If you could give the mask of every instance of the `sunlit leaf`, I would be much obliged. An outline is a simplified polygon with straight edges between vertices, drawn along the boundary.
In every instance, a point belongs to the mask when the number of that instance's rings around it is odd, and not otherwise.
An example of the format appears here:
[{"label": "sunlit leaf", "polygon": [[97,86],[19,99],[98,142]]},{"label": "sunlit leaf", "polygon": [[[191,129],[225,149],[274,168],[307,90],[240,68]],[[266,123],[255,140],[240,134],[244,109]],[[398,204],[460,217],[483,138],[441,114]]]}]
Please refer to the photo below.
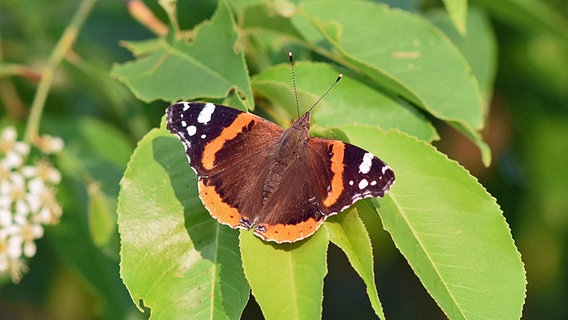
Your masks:
[{"label": "sunlit leaf", "polygon": [[121,191],[119,196],[118,221],[121,240],[121,274],[134,302],[143,301],[145,306],[151,309],[152,316],[156,318],[176,318],[183,314],[201,318],[221,318],[234,319],[239,317],[248,299],[249,288],[244,277],[239,254],[237,232],[211,218],[198,198],[196,177],[188,165],[182,146],[177,139],[163,128],[153,130],[139,143],[121,183]]},{"label": "sunlit leaf", "polygon": [[380,201],[381,206],[379,211],[384,227],[391,235],[396,245],[405,257],[428,291],[450,319],[489,318],[519,318],[524,304],[526,281],[524,267],[513,241],[509,228],[495,199],[465,170],[429,145],[395,131],[387,133],[369,127],[353,126],[341,126],[353,142],[381,156],[394,169],[397,180],[388,195]]},{"label": "sunlit leaf", "polygon": [[250,232],[241,232],[240,239],[241,252],[245,273],[254,295],[262,310],[264,317],[268,319],[314,319],[321,318],[323,295],[323,279],[327,272],[326,254],[328,242],[328,237],[325,229],[321,229],[309,238],[295,243],[276,244],[264,242]]}]

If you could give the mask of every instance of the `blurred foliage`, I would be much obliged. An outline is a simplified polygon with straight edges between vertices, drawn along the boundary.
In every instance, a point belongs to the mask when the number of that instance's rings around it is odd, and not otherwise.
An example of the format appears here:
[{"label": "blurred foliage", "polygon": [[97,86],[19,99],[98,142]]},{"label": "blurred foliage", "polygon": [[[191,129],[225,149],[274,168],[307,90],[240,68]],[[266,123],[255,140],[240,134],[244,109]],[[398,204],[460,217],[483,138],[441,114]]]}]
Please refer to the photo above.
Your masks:
[{"label": "blurred foliage", "polygon": [[[135,21],[123,1],[98,1],[81,29],[75,44],[58,69],[45,106],[40,132],[62,137],[66,143],[65,151],[55,159],[64,177],[58,194],[64,212],[59,225],[47,228],[45,236],[38,244],[38,252],[30,262],[29,271],[18,285],[3,283],[0,292],[0,319],[137,319],[143,317],[133,304],[119,274],[118,259],[118,235],[114,221],[118,184],[136,142],[152,128],[158,126],[164,110],[165,102],[141,103],[125,86],[109,75],[113,63],[129,61],[133,57],[121,44],[122,40],[143,40],[153,37],[153,33]],[[495,85],[480,88],[491,102],[484,137],[492,152],[492,166],[484,168],[478,149],[454,130],[440,123],[438,130],[442,138],[437,144],[438,148],[460,162],[481,180],[502,207],[526,266],[528,282],[527,298],[523,313],[526,319],[568,319],[568,280],[565,272],[568,268],[568,107],[568,21],[568,6],[564,0],[510,0],[506,1],[472,0],[469,4],[475,11],[491,18],[498,56]],[[47,63],[53,49],[77,8],[78,2],[65,0],[39,1],[0,0],[0,104],[2,111],[2,124],[14,124],[24,133],[27,114],[37,88],[39,73]],[[386,233],[376,231],[373,243],[377,281],[385,314],[392,319],[441,318],[443,314],[421,285]],[[324,318],[365,318],[374,315],[362,284],[342,253],[330,246],[329,274],[342,275],[325,279]],[[212,15],[217,1],[180,1],[180,28],[189,29]],[[452,25],[436,19],[439,1],[384,1],[412,12],[421,12],[441,29]],[[281,59],[281,52],[273,52],[267,47],[264,57],[247,56],[249,68],[253,72]],[[147,1],[148,6],[161,21],[167,21],[167,15],[155,1]],[[251,300],[245,309],[244,318],[259,317],[258,306]]]}]

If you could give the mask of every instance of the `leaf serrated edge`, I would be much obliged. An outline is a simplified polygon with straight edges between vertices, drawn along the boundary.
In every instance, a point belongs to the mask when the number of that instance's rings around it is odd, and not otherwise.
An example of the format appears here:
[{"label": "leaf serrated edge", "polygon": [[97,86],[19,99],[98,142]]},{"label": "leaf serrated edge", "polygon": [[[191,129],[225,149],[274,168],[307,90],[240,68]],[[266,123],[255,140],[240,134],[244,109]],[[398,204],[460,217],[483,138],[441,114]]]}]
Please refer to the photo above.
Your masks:
[{"label": "leaf serrated edge", "polygon": [[[524,280],[523,303],[521,306],[521,313],[523,305],[526,301],[527,293],[527,283],[528,285],[526,269],[524,263],[522,260],[522,256],[515,243],[510,226],[507,222],[502,210],[495,197],[489,193],[483,184],[480,183],[478,179],[474,176],[463,166],[457,161],[448,157],[445,153],[441,152],[436,148],[432,145],[425,142],[413,136],[399,130],[395,128],[392,128],[386,131],[377,126],[354,124],[356,125],[347,125],[342,127],[368,127],[380,130],[387,134],[392,131],[395,132],[422,144],[442,156],[444,160],[454,164],[458,168],[462,170],[466,174],[468,178],[472,178],[481,188],[489,197],[497,208],[501,213],[500,216],[502,220],[506,226],[508,233],[520,262],[523,270]],[[385,195],[386,198],[388,196],[395,204],[396,202],[393,197],[392,193]],[[399,246],[397,242],[393,238],[393,242],[398,250],[402,253]],[[434,268],[439,279],[443,279],[438,271],[437,268]],[[434,297],[431,293],[428,287],[424,286],[430,296]],[[412,264],[409,263],[409,265],[417,276],[418,276]],[[436,299],[434,299],[442,311],[447,312],[441,307]],[[429,255],[426,255],[431,263],[432,260]],[[456,302],[452,294],[451,296],[453,301]],[[383,223],[383,229],[390,233],[387,229],[385,229]],[[463,318],[466,319],[467,317],[462,314]],[[445,290],[449,293],[452,292],[449,290]],[[455,303],[456,307],[460,304]],[[432,262],[431,265],[436,266]],[[458,308],[461,312],[462,308]],[[407,222],[406,218],[403,219]],[[399,208],[398,204],[396,208]],[[414,230],[412,234],[415,234]],[[443,286],[447,288],[445,284]],[[409,226],[411,224],[406,224]],[[409,229],[413,229],[409,227]],[[421,279],[420,277],[417,278]]]}]

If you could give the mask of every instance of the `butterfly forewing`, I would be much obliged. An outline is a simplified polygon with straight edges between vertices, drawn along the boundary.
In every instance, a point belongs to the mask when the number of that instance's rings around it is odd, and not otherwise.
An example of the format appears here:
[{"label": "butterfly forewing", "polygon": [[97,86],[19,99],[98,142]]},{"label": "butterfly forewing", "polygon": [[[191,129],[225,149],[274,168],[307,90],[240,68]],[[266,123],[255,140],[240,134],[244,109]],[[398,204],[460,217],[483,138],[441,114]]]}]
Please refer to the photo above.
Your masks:
[{"label": "butterfly forewing", "polygon": [[[278,137],[284,129],[260,117],[231,108],[210,103],[190,102],[181,102],[168,107],[166,113],[168,130],[178,136],[184,147],[190,164],[199,176],[206,176],[217,170],[223,170],[236,165],[260,152],[260,149],[249,148],[251,143],[267,144]],[[254,131],[250,129],[254,126]]]},{"label": "butterfly forewing", "polygon": [[[199,176],[200,196],[210,213],[222,223],[235,227],[250,228],[250,221],[261,211],[262,199],[257,195],[262,194],[262,186],[264,182],[270,154],[269,150],[273,147],[284,129],[260,117],[234,109],[209,103],[177,103],[167,109],[167,127],[172,133],[176,134],[184,146],[189,162]],[[236,214],[227,214],[233,209]]]},{"label": "butterfly forewing", "polygon": [[[326,165],[313,165],[314,175],[323,181],[327,181],[327,184],[314,182],[320,189],[318,193],[326,196],[319,197],[322,210],[326,216],[340,212],[358,200],[367,197],[383,197],[393,184],[395,179],[393,170],[385,163],[371,153],[356,146],[338,141],[318,138],[313,138],[308,141],[313,151],[311,158],[321,158],[320,162],[326,163]],[[312,164],[317,162],[313,159]]]}]

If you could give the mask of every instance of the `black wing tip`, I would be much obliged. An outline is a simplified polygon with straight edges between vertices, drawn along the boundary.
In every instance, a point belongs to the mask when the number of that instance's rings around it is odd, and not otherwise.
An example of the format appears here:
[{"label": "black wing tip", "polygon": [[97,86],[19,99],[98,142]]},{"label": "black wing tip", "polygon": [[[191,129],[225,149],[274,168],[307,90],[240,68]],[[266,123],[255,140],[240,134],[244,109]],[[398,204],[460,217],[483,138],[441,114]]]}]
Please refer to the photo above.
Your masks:
[{"label": "black wing tip", "polygon": [[181,101],[176,103],[175,103],[167,107],[165,112],[166,118],[166,127],[171,133],[175,134],[179,131],[177,127],[176,126],[180,121],[181,118],[180,115],[182,113],[183,109],[187,104],[189,102],[185,102]]}]

